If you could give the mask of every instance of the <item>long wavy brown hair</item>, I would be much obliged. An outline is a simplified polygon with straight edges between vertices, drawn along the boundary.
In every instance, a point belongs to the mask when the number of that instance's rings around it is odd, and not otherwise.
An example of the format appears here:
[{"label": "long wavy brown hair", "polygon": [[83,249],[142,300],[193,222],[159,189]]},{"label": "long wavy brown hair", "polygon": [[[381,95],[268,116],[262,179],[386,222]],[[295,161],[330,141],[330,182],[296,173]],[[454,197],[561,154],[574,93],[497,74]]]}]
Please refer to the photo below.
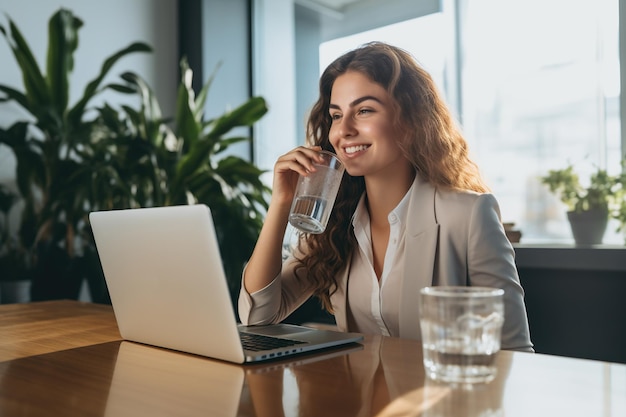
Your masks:
[{"label": "long wavy brown hair", "polygon": [[[350,51],[338,58],[327,67],[319,80],[319,98],[311,110],[307,125],[307,139],[310,145],[319,145],[323,149],[335,152],[329,140],[331,121],[329,107],[332,88],[336,78],[348,71],[358,71],[384,87],[393,99],[394,113],[401,133],[398,138],[398,145],[406,158],[412,163],[418,175],[436,187],[483,192],[489,192],[488,188],[481,178],[477,165],[469,157],[468,145],[447,105],[443,99],[429,73],[423,69],[409,53],[391,45],[379,42],[372,42]],[[299,241],[300,255],[296,274],[300,279],[305,278],[315,289],[315,294],[321,301],[324,308],[332,313],[330,297],[337,288],[337,277],[346,267],[357,244],[351,223],[352,217],[360,198],[365,191],[364,177],[352,177],[346,172],[343,177],[336,201],[325,232],[321,234],[302,234]]]}]

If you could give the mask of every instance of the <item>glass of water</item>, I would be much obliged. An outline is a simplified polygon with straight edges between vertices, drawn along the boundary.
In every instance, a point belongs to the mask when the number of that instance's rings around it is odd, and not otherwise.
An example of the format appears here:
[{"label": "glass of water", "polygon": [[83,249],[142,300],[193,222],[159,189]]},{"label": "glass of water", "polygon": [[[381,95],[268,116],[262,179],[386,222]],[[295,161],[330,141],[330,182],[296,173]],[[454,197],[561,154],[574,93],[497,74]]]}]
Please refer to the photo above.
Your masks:
[{"label": "glass of water", "polygon": [[289,216],[289,223],[296,228],[306,233],[319,234],[324,232],[334,204],[345,168],[343,164],[333,153],[326,151],[319,151],[323,158],[323,162],[315,162],[315,171],[306,176],[300,176],[295,193]]},{"label": "glass of water", "polygon": [[500,349],[501,331],[504,318],[503,289],[480,287],[445,287],[426,287],[421,290],[421,313],[420,322],[422,338],[424,363],[426,374],[432,379],[446,382],[467,383],[485,383],[495,378],[496,372],[495,358]]}]

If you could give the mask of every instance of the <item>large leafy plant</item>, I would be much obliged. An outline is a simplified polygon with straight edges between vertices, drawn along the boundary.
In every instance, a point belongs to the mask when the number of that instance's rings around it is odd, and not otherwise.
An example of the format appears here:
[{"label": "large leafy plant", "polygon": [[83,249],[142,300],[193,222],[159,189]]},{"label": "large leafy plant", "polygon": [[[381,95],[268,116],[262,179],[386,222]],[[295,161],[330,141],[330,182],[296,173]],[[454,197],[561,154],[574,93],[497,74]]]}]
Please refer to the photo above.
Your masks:
[{"label": "large leafy plant", "polygon": [[164,119],[158,100],[150,86],[139,76],[133,73],[126,73],[121,76],[125,83],[113,86],[118,91],[139,95],[141,103],[139,109],[125,106],[119,111],[107,105],[99,110],[106,130],[106,138],[98,143],[100,159],[92,165],[93,189],[102,194],[109,193],[104,210],[121,206],[140,207],[204,203],[211,207],[225,270],[233,295],[238,291],[241,273],[258,237],[265,212],[268,206],[269,189],[261,180],[262,171],[250,162],[227,152],[231,145],[250,140],[249,136],[224,136],[235,128],[250,126],[268,112],[265,100],[260,97],[253,97],[233,110],[213,119],[204,119],[205,104],[212,77],[205,84],[197,96],[192,87],[192,72],[184,58],[180,64],[181,72],[174,117],[171,123]]},{"label": "large leafy plant", "polygon": [[44,73],[40,68],[28,44],[16,24],[9,18],[7,27],[0,25],[0,29],[21,71],[24,91],[0,83],[0,102],[12,102],[27,112],[30,117],[16,121],[6,129],[0,129],[0,142],[13,150],[17,163],[16,182],[20,198],[19,202],[23,205],[18,241],[21,250],[29,254],[33,271],[32,296],[34,300],[45,298],[63,298],[77,295],[81,280],[81,263],[85,241],[80,239],[88,228],[85,217],[90,208],[83,198],[88,192],[90,185],[81,174],[89,163],[84,154],[100,124],[96,114],[91,112],[89,106],[93,99],[109,88],[103,81],[114,65],[124,56],[138,52],[148,52],[152,49],[145,43],[133,43],[104,60],[99,74],[85,88],[81,97],[73,105],[69,103],[70,77],[74,64],[73,56],[78,46],[78,32],[84,23],[69,10],[59,9],[48,21],[48,47]]},{"label": "large leafy plant", "polygon": [[[249,139],[244,137],[224,138],[225,133],[238,126],[250,126],[266,112],[265,102],[260,98],[252,98],[234,111],[212,120],[204,120],[203,113],[209,81],[196,98],[191,86],[191,71],[183,61],[175,116],[170,120],[163,117],[157,100],[147,83],[133,71],[124,73],[122,81],[103,85],[103,81],[115,63],[127,54],[152,50],[146,43],[133,43],[105,60],[97,77],[87,85],[81,98],[73,106],[69,105],[69,76],[73,67],[73,55],[78,45],[78,30],[84,23],[69,10],[61,9],[49,19],[49,41],[45,74],[41,72],[27,43],[13,21],[0,29],[8,43],[22,72],[25,92],[0,84],[0,101],[13,101],[32,116],[27,120],[18,120],[6,129],[0,129],[0,142],[12,149],[17,161],[16,183],[20,201],[23,207],[17,241],[21,251],[28,254],[33,299],[76,298],[83,279],[88,278],[94,301],[108,301],[88,221],[88,213],[94,210],[203,202],[212,207],[229,277],[235,282],[258,234],[268,189],[259,180],[261,172],[251,164],[233,156],[216,159],[230,144]],[[89,107],[93,99],[106,89],[137,96],[139,101],[138,109],[128,105],[117,108],[108,104]]]}]

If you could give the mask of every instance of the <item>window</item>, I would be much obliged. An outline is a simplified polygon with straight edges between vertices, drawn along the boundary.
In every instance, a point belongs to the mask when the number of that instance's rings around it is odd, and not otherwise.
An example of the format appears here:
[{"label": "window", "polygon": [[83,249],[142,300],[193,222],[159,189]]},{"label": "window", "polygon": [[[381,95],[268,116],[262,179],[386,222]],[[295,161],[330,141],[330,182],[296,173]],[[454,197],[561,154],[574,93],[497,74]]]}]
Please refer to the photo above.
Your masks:
[{"label": "window", "polygon": [[[618,2],[614,0],[599,0],[595,2],[573,2],[565,0],[464,0],[461,4],[460,46],[464,59],[461,70],[463,126],[477,159],[500,202],[505,221],[515,221],[521,227],[524,241],[572,241],[563,205],[540,184],[538,178],[550,169],[563,168],[571,161],[584,180],[597,165],[616,173],[619,169],[620,143],[618,17]],[[622,243],[611,224],[604,241]]]},{"label": "window", "polygon": [[[449,53],[452,49],[451,30],[444,25],[444,17],[442,13],[433,14],[413,19],[349,36],[325,42],[320,45],[320,74],[335,58],[359,45],[372,41],[383,41],[404,49],[410,52],[433,77],[440,87],[446,86],[446,63]],[[425,39],[437,39],[437,42],[426,42]]]},{"label": "window", "polygon": [[[370,40],[383,40],[409,50],[433,76],[459,117],[474,156],[501,205],[503,221],[516,223],[523,233],[522,243],[557,242],[569,243],[573,241],[563,206],[537,179],[551,169],[563,168],[571,161],[584,180],[595,167],[607,168],[612,173],[618,172],[621,150],[619,95],[618,1],[614,0],[599,0],[595,2],[573,2],[566,0],[458,0],[458,25],[454,25],[450,10],[323,43],[320,47],[320,65],[322,69],[333,59],[348,49]],[[615,232],[617,225],[610,222],[604,242],[621,244],[624,239]],[[458,41],[456,52],[452,41],[456,32]]]}]

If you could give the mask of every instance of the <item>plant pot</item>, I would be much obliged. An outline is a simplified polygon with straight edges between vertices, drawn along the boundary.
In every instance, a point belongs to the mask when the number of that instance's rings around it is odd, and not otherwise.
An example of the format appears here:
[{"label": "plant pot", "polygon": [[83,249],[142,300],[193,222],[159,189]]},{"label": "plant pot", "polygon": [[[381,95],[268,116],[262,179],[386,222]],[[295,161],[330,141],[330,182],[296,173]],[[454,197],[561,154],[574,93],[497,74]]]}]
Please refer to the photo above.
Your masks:
[{"label": "plant pot", "polygon": [[607,227],[609,214],[607,210],[601,209],[594,209],[586,211],[578,212],[571,211],[567,213],[567,215],[571,228],[576,245],[588,245],[601,244]]}]

